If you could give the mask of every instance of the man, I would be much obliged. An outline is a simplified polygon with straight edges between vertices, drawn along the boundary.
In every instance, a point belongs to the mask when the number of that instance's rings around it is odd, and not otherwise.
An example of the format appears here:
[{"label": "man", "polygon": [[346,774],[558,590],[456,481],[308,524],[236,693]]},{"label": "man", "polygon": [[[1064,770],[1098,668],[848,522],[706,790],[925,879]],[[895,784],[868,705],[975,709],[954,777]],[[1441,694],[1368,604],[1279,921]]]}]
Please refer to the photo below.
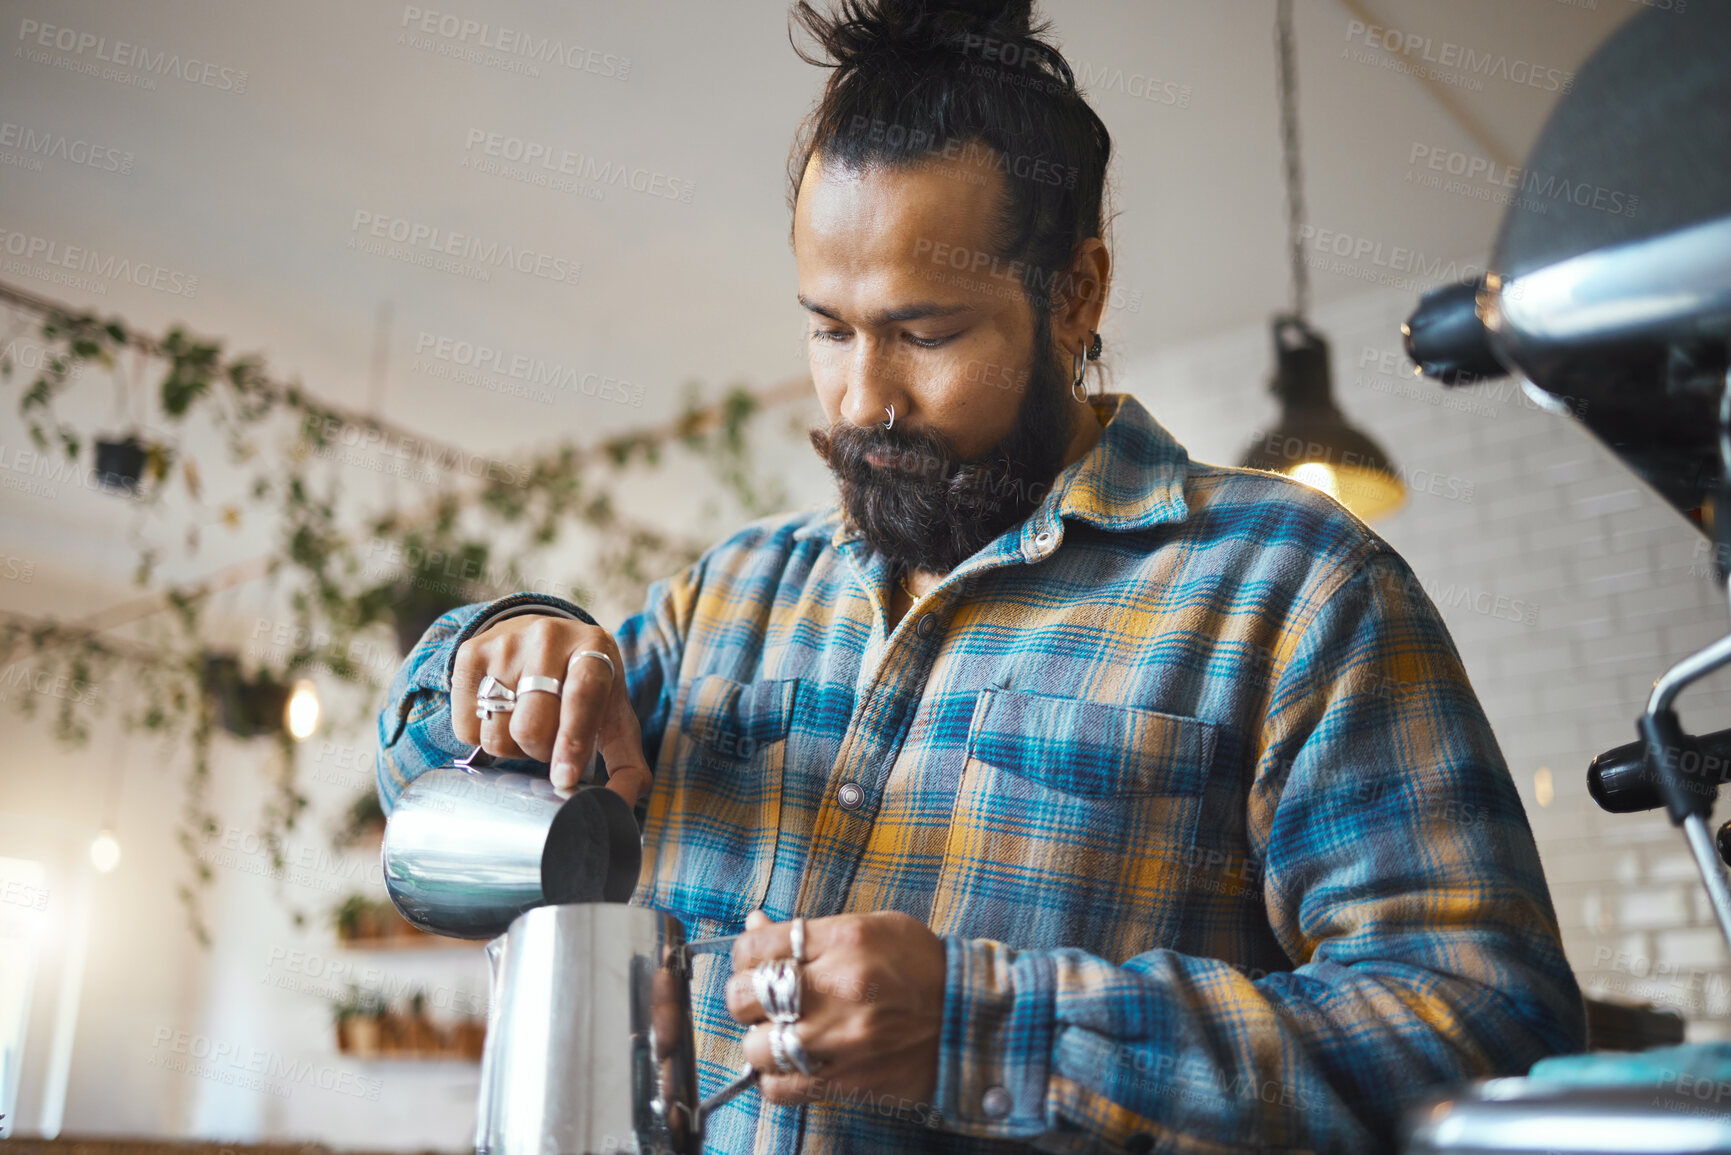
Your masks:
[{"label": "man", "polygon": [[[811,373],[829,425],[812,440],[839,480],[841,506],[757,522],[651,590],[646,608],[610,634],[573,603],[527,593],[454,611],[434,625],[400,671],[381,719],[380,787],[388,806],[417,773],[476,744],[498,757],[541,761],[567,787],[598,750],[617,792],[646,806],[645,867],[633,901],[678,914],[693,937],[741,931],[732,957],[699,961],[692,996],[705,1095],[750,1061],[763,1081],[710,1118],[711,1151],[1372,1149],[1389,1144],[1400,1109],[1426,1085],[1511,1071],[1582,1042],[1582,1010],[1518,796],[1440,617],[1388,545],[1328,497],[1275,475],[1197,464],[1133,398],[1085,390],[1111,274],[1101,206],[1111,140],[1033,24],[1030,5],[857,0],[832,20],[801,3],[795,13],[837,66],[790,164],[799,297],[811,320]],[[752,971],[798,953],[799,1018],[790,1028],[769,1023]],[[517,692],[511,712],[475,713],[486,676]]]}]

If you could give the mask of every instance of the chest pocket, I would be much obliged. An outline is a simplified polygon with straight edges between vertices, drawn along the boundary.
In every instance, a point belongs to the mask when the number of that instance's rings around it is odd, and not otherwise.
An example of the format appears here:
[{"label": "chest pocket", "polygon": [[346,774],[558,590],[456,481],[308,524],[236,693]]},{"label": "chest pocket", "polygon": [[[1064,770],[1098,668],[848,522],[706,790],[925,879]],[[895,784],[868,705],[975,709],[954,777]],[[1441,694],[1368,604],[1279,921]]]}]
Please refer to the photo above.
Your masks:
[{"label": "chest pocket", "polygon": [[977,698],[930,921],[936,933],[989,938],[1027,949],[1074,946],[1117,962],[1165,944],[1175,931],[1217,737],[1212,723],[1145,709],[988,689]]},{"label": "chest pocket", "polygon": [[645,865],[634,902],[672,912],[686,921],[688,933],[711,932],[714,925],[742,923],[747,912],[763,904],[776,858],[781,812],[786,741],[798,680],[743,682],[706,674],[685,686],[677,727],[665,741],[644,826]]}]

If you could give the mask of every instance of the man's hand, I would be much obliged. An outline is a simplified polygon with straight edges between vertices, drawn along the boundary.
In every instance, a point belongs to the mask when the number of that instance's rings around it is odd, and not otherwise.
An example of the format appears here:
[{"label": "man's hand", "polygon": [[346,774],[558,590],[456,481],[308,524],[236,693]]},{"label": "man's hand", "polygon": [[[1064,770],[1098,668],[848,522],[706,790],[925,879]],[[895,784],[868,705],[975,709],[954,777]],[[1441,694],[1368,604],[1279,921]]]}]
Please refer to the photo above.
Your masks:
[{"label": "man's hand", "polygon": [[767,1016],[753,993],[750,971],[761,961],[791,957],[790,923],[773,923],[759,910],[747,917],[746,931],[733,945],[734,974],[727,986],[727,1007],[738,1021],[753,1025],[744,1040],[745,1058],[762,1073],[759,1089],[766,1099],[780,1103],[855,1097],[862,1091],[880,1102],[886,1097],[921,1115],[934,1110],[929,1102],[936,1086],[943,1019],[946,961],[944,942],[916,919],[896,911],[806,919],[805,965],[801,967],[801,1015],[794,1029],[809,1056],[822,1065],[814,1076],[778,1073],[769,1043]]},{"label": "man's hand", "polygon": [[[553,786],[571,790],[598,748],[606,762],[610,788],[634,806],[653,780],[642,751],[640,724],[628,700],[619,648],[605,629],[555,616],[528,614],[508,618],[466,640],[456,651],[450,699],[453,731],[459,740],[500,758],[529,758],[550,764]],[[483,678],[489,674],[513,690],[522,676],[537,674],[560,680],[562,693],[531,692],[518,695],[514,710],[484,721],[476,716],[476,697]],[[618,677],[599,658],[582,656],[582,651],[597,651],[609,655]]]}]

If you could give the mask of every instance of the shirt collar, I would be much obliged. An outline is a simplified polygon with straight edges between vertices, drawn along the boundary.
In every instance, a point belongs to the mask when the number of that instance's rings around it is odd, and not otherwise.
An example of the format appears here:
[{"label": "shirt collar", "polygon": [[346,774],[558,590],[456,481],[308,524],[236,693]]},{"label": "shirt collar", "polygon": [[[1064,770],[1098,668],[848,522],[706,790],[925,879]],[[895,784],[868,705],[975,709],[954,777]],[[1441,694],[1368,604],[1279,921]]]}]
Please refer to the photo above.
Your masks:
[{"label": "shirt collar", "polygon": [[[1130,394],[1105,394],[1093,404],[1106,423],[1097,442],[1084,456],[1058,474],[1047,497],[1021,527],[1000,540],[1006,551],[1034,557],[1049,553],[1062,535],[1061,521],[1068,519],[1083,521],[1108,531],[1131,531],[1183,520],[1189,513],[1183,490],[1190,460],[1186,449]],[[835,508],[795,532],[796,539],[827,536],[838,547],[859,537]]]},{"label": "shirt collar", "polygon": [[1188,512],[1183,490],[1190,460],[1186,449],[1130,394],[1106,394],[1093,404],[1107,421],[1098,441],[1090,451],[1054,478],[1054,493],[1029,520],[1051,523],[1061,519],[1077,519],[1107,530],[1130,531],[1185,519]]}]

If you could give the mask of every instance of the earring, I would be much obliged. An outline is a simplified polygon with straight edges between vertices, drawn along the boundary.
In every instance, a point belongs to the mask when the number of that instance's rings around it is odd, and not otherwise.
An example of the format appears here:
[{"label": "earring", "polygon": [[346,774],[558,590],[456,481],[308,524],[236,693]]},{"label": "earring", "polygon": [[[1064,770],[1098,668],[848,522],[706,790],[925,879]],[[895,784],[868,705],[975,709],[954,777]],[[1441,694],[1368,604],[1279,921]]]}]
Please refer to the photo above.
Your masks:
[{"label": "earring", "polygon": [[1073,379],[1071,387],[1072,397],[1079,402],[1088,402],[1088,397],[1084,382],[1087,361],[1098,361],[1102,355],[1103,343],[1099,332],[1090,330],[1091,340],[1084,352],[1073,355]]},{"label": "earring", "polygon": [[895,420],[895,414],[894,405],[886,406],[886,412],[889,416],[887,421],[883,423],[883,428],[887,431],[893,429],[893,425]]}]

